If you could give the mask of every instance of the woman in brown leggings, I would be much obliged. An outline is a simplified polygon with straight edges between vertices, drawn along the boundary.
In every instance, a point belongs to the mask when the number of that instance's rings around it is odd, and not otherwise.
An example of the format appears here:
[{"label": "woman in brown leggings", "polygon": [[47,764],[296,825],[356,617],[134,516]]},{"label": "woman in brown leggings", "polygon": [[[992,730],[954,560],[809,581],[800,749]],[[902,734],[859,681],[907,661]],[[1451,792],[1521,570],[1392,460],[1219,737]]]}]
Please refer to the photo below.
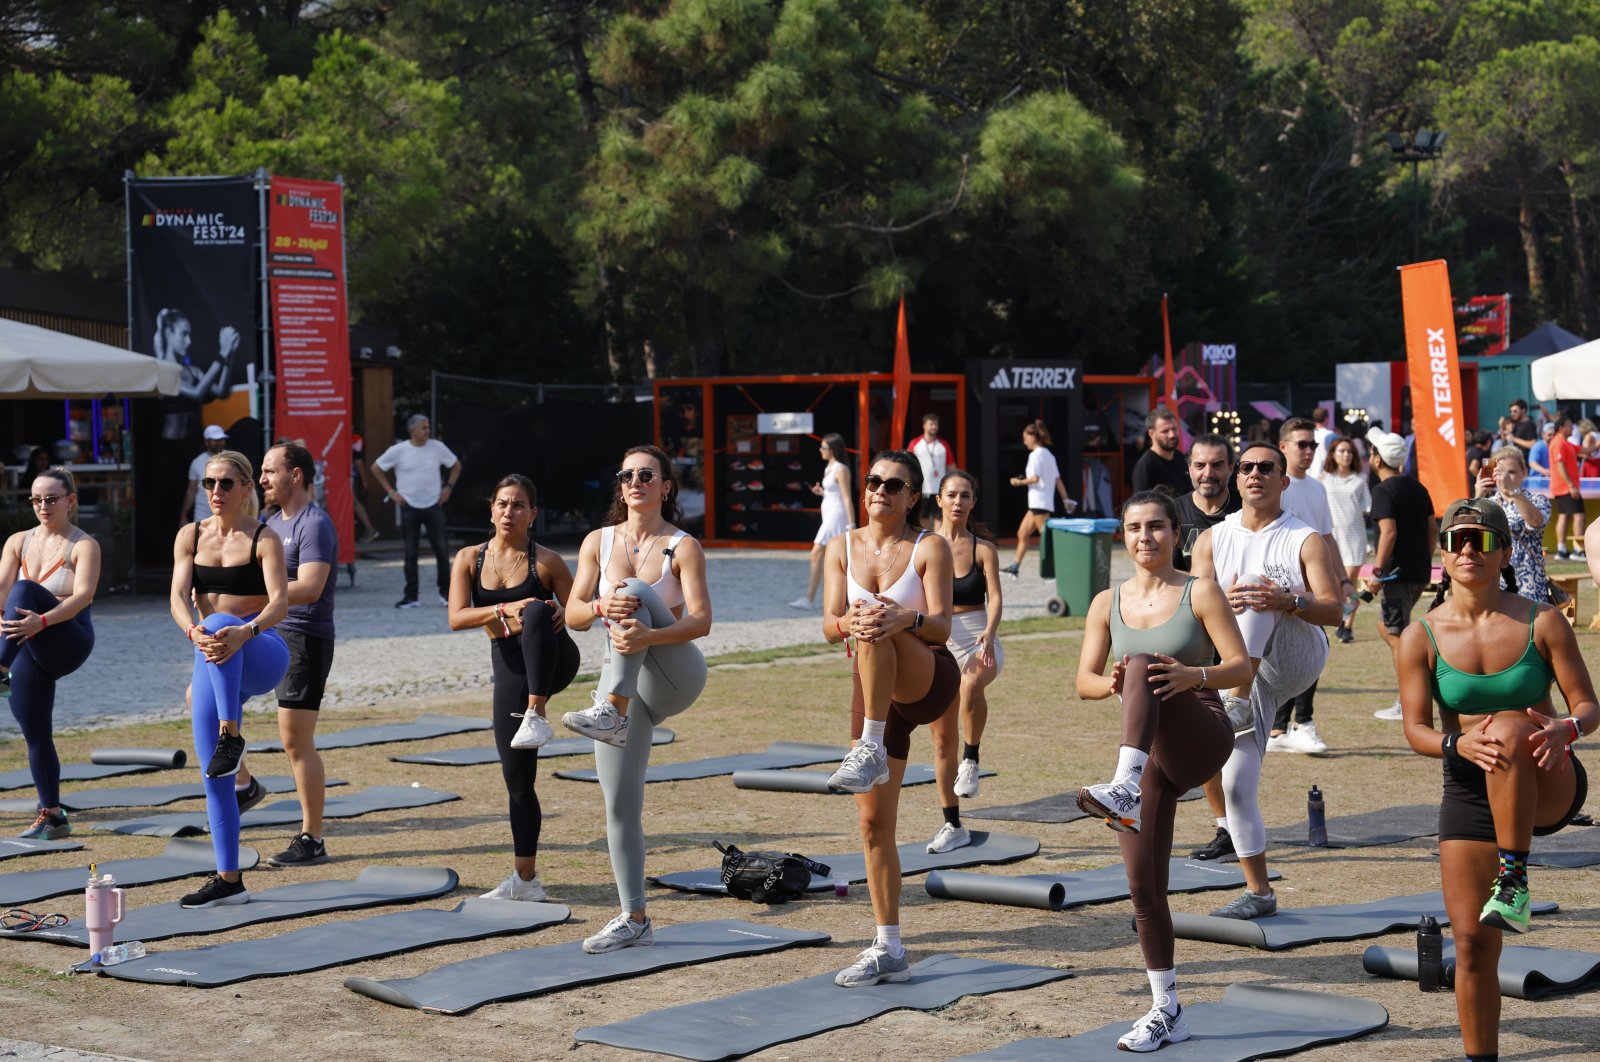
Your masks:
[{"label": "woman in brown leggings", "polygon": [[1118,1043],[1123,1050],[1148,1052],[1190,1036],[1176,993],[1173,929],[1166,893],[1176,802],[1181,795],[1217,773],[1233,749],[1234,735],[1216,691],[1248,683],[1252,674],[1246,647],[1224,594],[1214,581],[1194,578],[1172,566],[1179,521],[1170,495],[1142,491],[1126,501],[1122,511],[1124,544],[1136,566],[1133,579],[1099,594],[1090,606],[1077,676],[1077,694],[1088,701],[1121,695],[1122,729],[1117,769],[1110,782],[1084,787],[1078,797],[1079,806],[1117,830],[1154,1005]]}]

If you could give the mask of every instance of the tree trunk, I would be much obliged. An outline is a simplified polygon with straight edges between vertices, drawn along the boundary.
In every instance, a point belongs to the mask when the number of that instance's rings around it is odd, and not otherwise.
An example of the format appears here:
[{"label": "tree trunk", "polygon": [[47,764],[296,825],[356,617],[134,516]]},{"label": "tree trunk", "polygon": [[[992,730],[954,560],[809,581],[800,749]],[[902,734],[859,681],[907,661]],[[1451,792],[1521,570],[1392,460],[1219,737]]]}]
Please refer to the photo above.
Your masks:
[{"label": "tree trunk", "polygon": [[693,375],[699,376],[718,375],[724,372],[724,345],[720,326],[721,310],[720,301],[715,294],[703,288],[694,287],[685,290],[683,294],[684,318]]},{"label": "tree trunk", "polygon": [[1539,248],[1535,205],[1524,174],[1519,173],[1516,180],[1519,203],[1518,227],[1526,263],[1528,282],[1529,300],[1536,320],[1542,320],[1545,314],[1546,300],[1544,272]]},{"label": "tree trunk", "polygon": [[1574,167],[1569,159],[1563,159],[1560,165],[1568,190],[1571,234],[1578,279],[1578,300],[1582,335],[1594,336],[1600,333],[1596,326],[1595,288],[1589,266],[1587,247],[1588,243],[1587,228],[1583,214],[1583,206],[1576,191]]}]

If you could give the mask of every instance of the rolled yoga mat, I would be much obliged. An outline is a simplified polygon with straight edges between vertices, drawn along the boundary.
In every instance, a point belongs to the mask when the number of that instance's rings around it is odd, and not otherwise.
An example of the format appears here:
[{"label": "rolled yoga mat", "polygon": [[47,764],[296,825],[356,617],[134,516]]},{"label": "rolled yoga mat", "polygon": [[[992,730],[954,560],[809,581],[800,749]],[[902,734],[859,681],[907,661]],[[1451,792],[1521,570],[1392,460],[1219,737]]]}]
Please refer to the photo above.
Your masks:
[{"label": "rolled yoga mat", "polygon": [[[186,799],[205,799],[205,790],[201,781],[157,786],[132,786],[64,793],[60,798],[62,808],[71,811],[96,810],[114,808],[155,807]],[[255,776],[267,792],[276,794],[296,791],[293,777],[278,775]],[[36,803],[31,801],[0,800],[0,812],[32,810]],[[328,779],[325,787],[343,786],[349,783],[338,779]]]},{"label": "rolled yoga mat", "polygon": [[[740,770],[775,769],[798,767],[842,760],[849,750],[843,747],[789,742],[773,742],[765,752],[737,754],[670,764],[652,764],[647,767],[644,781],[648,783],[691,780],[730,774]],[[555,777],[571,780],[598,782],[598,774],[592,769],[555,771]]]},{"label": "rolled yoga mat", "polygon": [[0,838],[0,860],[24,856],[81,850],[84,846],[80,842],[68,840],[43,840],[23,838]]},{"label": "rolled yoga mat", "polygon": [[[499,752],[493,747],[472,747],[390,757],[391,762],[446,766],[467,766],[499,763]],[[553,758],[593,753],[595,742],[592,738],[572,737],[551,740],[538,749],[539,759]],[[652,730],[652,746],[673,743],[676,734],[671,728],[659,727]]]},{"label": "rolled yoga mat", "polygon": [[181,749],[114,748],[92,750],[90,757],[91,763],[96,765],[145,766],[160,769],[181,769],[187,761],[187,752]]},{"label": "rolled yoga mat", "polygon": [[[485,719],[426,714],[409,723],[370,725],[341,731],[319,732],[316,736],[316,747],[321,751],[396,742],[413,741],[473,731],[486,731],[492,729],[492,721]],[[283,751],[282,742],[277,740],[249,741],[248,751],[262,753]]]},{"label": "rolled yoga mat", "polygon": [[[91,781],[123,775],[149,773],[158,769],[147,765],[119,765],[68,764],[62,766],[60,780],[64,782]],[[30,768],[21,768],[0,773],[0,791],[34,787],[34,781]]]},{"label": "rolled yoga mat", "polygon": [[[913,964],[907,981],[850,989],[837,987],[834,971],[794,982],[647,1013],[620,1022],[579,1030],[574,1037],[579,1043],[597,1043],[709,1062],[740,1057],[777,1044],[789,1043],[835,1029],[856,1025],[891,1011],[909,1009],[929,1011],[944,1007],[966,996],[1030,988],[1072,977],[1067,970],[938,955]],[[884,1040],[885,1051],[892,1047],[892,1041]]]},{"label": "rolled yoga mat", "polygon": [[[1503,948],[1498,967],[1499,992],[1504,996],[1527,1000],[1537,1000],[1553,995],[1585,991],[1600,987],[1600,953],[1508,945]],[[1419,978],[1415,948],[1392,948],[1373,945],[1367,948],[1363,956],[1363,969],[1369,974],[1415,981]],[[1446,941],[1443,950],[1444,981],[1453,987],[1455,982],[1455,956],[1453,942]]]},{"label": "rolled yoga mat", "polygon": [[[1077,789],[1044,797],[1026,803],[979,808],[962,808],[962,817],[990,820],[1063,824],[1091,817],[1077,806]],[[1196,799],[1203,795],[1201,789],[1194,789],[1180,797],[1179,801],[1188,801]]]},{"label": "rolled yoga mat", "polygon": [[[1354,815],[1331,818],[1326,821],[1327,843],[1324,847],[1344,849],[1384,845],[1421,837],[1437,836],[1440,805],[1430,804],[1402,806]],[[1269,829],[1267,835],[1271,843],[1299,846],[1309,846],[1307,821],[1303,821],[1294,825]]]},{"label": "rolled yoga mat", "polygon": [[[827,783],[832,773],[824,771],[775,770],[740,770],[733,773],[732,780],[735,787],[748,790],[835,795],[848,795],[846,791],[830,787]],[[905,776],[901,784],[905,787],[932,783],[936,781],[934,764],[913,764],[907,766]],[[997,773],[990,770],[982,770],[980,777],[992,777]]]},{"label": "rolled yoga mat", "polygon": [[[458,795],[423,787],[401,786],[377,786],[366,789],[326,798],[323,818],[351,818],[377,812],[413,809],[461,799]],[[209,832],[209,824],[205,812],[182,812],[148,816],[136,819],[96,823],[90,827],[95,830],[145,836],[195,836]],[[298,800],[284,800],[244,812],[241,816],[241,828],[293,825],[302,822],[302,811]]]},{"label": "rolled yoga mat", "polygon": [[[1125,868],[1121,863],[1091,871],[1014,877],[974,872],[935,870],[925,880],[925,890],[930,897],[1058,911],[1091,904],[1120,901],[1129,897]],[[1242,888],[1246,885],[1242,871],[1234,864],[1225,865],[1173,858],[1169,864],[1168,894]],[[1273,870],[1268,877],[1276,879],[1282,875]]]},{"label": "rolled yoga mat", "polygon": [[667,969],[808,945],[826,944],[832,939],[825,933],[754,924],[737,919],[671,925],[656,931],[652,947],[625,948],[594,955],[583,953],[580,941],[508,951],[452,963],[411,978],[381,980],[352,977],[343,982],[349,990],[396,1006],[446,1014],[462,1014],[488,1003],[516,1000],[584,985],[636,977]]},{"label": "rolled yoga mat", "polygon": [[[1175,937],[1272,950],[1279,950],[1320,942],[1355,940],[1401,930],[1414,929],[1421,914],[1431,914],[1444,926],[1449,920],[1441,892],[1435,891],[1356,904],[1300,908],[1280,907],[1276,915],[1250,920],[1244,920],[1174,912],[1172,918]],[[1556,903],[1535,900],[1530,909],[1535,915],[1556,911]]]},{"label": "rolled yoga mat", "polygon": [[[216,860],[211,842],[191,839],[172,839],[158,856],[98,863],[98,874],[112,874],[116,886],[129,887],[160,883],[215,872]],[[87,864],[81,864],[66,868],[29,871],[0,875],[0,906],[16,906],[84,890],[88,874]],[[238,865],[241,870],[251,869],[258,863],[259,855],[255,849],[240,846]]]},{"label": "rolled yoga mat", "polygon": [[[1233,984],[1226,989],[1220,1002],[1185,1005],[1184,1014],[1192,1034],[1189,1040],[1163,1046],[1156,1055],[1164,1062],[1237,1062],[1288,1055],[1320,1045],[1350,1040],[1383,1029],[1390,1019],[1387,1010],[1376,1002],[1334,994],[1251,984]],[[994,1060],[998,1062],[1102,1062],[1131,1057],[1116,1046],[1140,1015],[1130,1012],[1126,1019],[1063,1039],[1039,1038],[1023,1040],[983,1053],[960,1057],[970,1060]]]},{"label": "rolled yoga mat", "polygon": [[1533,850],[1527,862],[1535,865],[1565,868],[1581,868],[1600,864],[1600,827],[1578,828],[1568,828],[1551,835],[1533,838]]}]

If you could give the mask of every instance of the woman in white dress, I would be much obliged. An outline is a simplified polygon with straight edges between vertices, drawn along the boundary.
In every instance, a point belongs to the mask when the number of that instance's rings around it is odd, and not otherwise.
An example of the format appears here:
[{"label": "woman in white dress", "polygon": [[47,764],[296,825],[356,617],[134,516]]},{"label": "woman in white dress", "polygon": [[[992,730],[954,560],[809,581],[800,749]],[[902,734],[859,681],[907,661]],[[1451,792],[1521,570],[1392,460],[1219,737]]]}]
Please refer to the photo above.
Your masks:
[{"label": "woman in white dress", "polygon": [[821,525],[815,537],[810,557],[808,584],[805,595],[790,602],[791,607],[804,610],[811,609],[821,582],[825,549],[829,540],[855,527],[848,468],[841,459],[847,454],[846,442],[839,433],[829,433],[821,441],[820,454],[826,464],[821,481],[810,486],[811,491],[821,497]]},{"label": "woman in white dress", "polygon": [[1076,504],[1068,495],[1053,454],[1048,448],[1053,440],[1043,420],[1035,420],[1023,429],[1023,441],[1029,452],[1024,476],[1010,478],[1011,486],[1028,488],[1028,508],[1024,513],[1016,535],[1016,548],[1013,563],[1000,570],[1014,578],[1018,576],[1021,564],[1027,553],[1032,535],[1043,532],[1047,521],[1054,513],[1057,494],[1069,514],[1076,509]]},{"label": "woman in white dress", "polygon": [[[1368,546],[1365,517],[1372,504],[1366,476],[1353,439],[1335,437],[1330,443],[1321,481],[1325,489],[1333,524],[1333,534],[1346,575],[1352,583],[1358,582]],[[1352,595],[1346,607],[1350,610],[1335,633],[1339,640],[1347,644],[1354,641],[1350,624],[1361,599]]]}]

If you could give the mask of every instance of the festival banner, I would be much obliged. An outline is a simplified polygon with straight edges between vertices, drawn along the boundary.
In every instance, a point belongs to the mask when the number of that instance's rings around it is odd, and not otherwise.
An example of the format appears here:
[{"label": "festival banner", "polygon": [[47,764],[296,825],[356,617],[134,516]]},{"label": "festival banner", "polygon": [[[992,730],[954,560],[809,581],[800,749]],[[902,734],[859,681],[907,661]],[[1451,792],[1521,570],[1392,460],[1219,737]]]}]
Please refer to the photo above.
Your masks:
[{"label": "festival banner", "polygon": [[1462,395],[1453,305],[1446,262],[1438,260],[1401,266],[1400,271],[1417,475],[1432,497],[1436,517],[1453,501],[1467,495],[1467,480]]},{"label": "festival banner", "polygon": [[344,260],[342,186],[338,184],[273,176],[269,191],[267,268],[275,361],[274,436],[297,441],[311,452],[316,468],[312,498],[331,515],[339,535],[341,565],[355,561],[351,464],[353,424]]},{"label": "festival banner", "polygon": [[1468,344],[1468,353],[1484,356],[1497,355],[1505,351],[1509,343],[1511,320],[1511,295],[1504,294],[1493,296],[1478,296],[1469,299],[1456,307],[1458,340],[1463,344]]}]

